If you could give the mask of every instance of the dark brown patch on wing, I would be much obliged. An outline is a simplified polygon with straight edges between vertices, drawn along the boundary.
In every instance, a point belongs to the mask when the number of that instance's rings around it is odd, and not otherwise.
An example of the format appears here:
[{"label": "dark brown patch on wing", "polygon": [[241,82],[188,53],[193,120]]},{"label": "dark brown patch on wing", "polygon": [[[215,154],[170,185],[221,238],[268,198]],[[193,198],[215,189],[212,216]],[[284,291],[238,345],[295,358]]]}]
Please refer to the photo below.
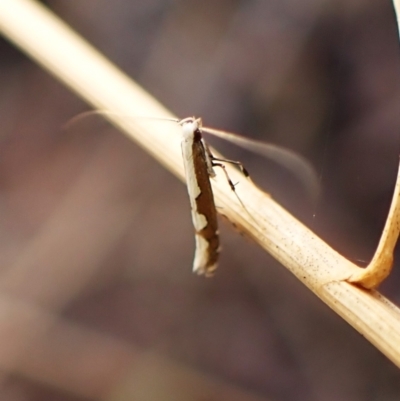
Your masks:
[{"label": "dark brown patch on wing", "polygon": [[201,138],[201,134],[198,132],[193,141],[193,156],[195,168],[195,172],[198,185],[200,189],[200,195],[195,199],[197,208],[197,212],[205,216],[207,223],[206,227],[196,233],[202,236],[209,243],[208,252],[208,257],[207,268],[215,265],[218,259],[220,246],[219,241],[217,216],[214,199],[205,157],[205,150]]}]

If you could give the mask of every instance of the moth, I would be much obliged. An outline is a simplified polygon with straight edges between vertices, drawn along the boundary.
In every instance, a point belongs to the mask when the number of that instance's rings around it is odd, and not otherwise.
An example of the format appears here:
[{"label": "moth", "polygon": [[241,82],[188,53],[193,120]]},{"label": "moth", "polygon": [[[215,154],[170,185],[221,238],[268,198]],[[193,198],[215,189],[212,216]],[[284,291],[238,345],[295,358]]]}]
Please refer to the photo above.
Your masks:
[{"label": "moth", "polygon": [[[140,119],[147,119],[163,121],[171,121],[179,124],[182,128],[181,147],[187,187],[191,208],[191,212],[195,233],[195,252],[193,266],[193,272],[208,277],[212,276],[217,267],[220,250],[220,245],[217,216],[217,212],[210,180],[216,176],[214,167],[222,168],[231,189],[235,194],[241,204],[245,208],[235,190],[235,186],[228,176],[224,163],[232,163],[238,166],[246,178],[250,176],[240,161],[225,160],[214,157],[203,137],[204,132],[224,139],[252,152],[257,153],[274,161],[284,167],[300,180],[312,198],[316,197],[319,191],[319,183],[315,171],[309,162],[302,156],[288,149],[260,141],[249,139],[236,134],[203,126],[201,118],[189,117],[181,120],[172,118],[134,117]],[[105,110],[96,110],[83,113],[71,120],[69,125],[85,116],[96,114],[103,115],[111,115],[116,114]]]},{"label": "moth", "polygon": [[214,167],[222,167],[232,191],[236,190],[225,169],[224,161],[238,165],[245,176],[249,176],[247,171],[240,162],[229,160],[218,159],[213,156],[203,138],[203,132],[218,136],[250,150],[268,157],[289,169],[307,185],[313,196],[318,190],[318,181],[314,171],[309,163],[299,155],[287,149],[262,142],[248,139],[228,132],[203,127],[201,118],[190,117],[182,120],[171,120],[178,122],[182,127],[183,133],[181,142],[182,154],[193,223],[195,231],[195,252],[193,266],[193,272],[208,277],[212,276],[217,267],[220,248],[217,214],[210,178],[215,177]]}]

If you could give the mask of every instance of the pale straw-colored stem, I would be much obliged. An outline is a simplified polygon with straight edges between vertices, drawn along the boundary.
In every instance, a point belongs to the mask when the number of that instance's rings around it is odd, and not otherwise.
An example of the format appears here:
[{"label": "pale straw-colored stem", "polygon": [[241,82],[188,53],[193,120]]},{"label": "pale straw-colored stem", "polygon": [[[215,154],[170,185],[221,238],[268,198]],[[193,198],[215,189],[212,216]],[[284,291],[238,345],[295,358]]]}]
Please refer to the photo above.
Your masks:
[{"label": "pale straw-colored stem", "polygon": [[361,285],[366,288],[375,288],[390,274],[393,263],[393,253],[398,239],[400,227],[400,168],[399,166],[397,177],[394,194],[392,199],[392,203],[390,209],[377,249],[370,263],[365,269],[361,269],[350,277],[348,281]]},{"label": "pale straw-colored stem", "polygon": [[[213,186],[217,203],[222,206],[219,210],[238,228],[252,238],[287,268],[312,291],[395,363],[400,366],[400,310],[374,290],[365,290],[345,281],[355,277],[362,270],[339,254],[264,193],[247,181],[233,168],[227,167],[233,182],[241,181],[236,190],[248,212],[244,212],[242,206],[229,188],[224,177],[218,176]],[[180,179],[184,179],[180,145],[180,128],[165,124],[140,125],[140,120],[121,116],[144,116],[171,117],[171,113],[91,47],[59,19],[38,3],[30,0],[0,0],[0,31],[6,37],[94,107],[109,110],[108,119],[133,139]]]},{"label": "pale straw-colored stem", "polygon": [[[366,288],[375,288],[390,274],[393,263],[393,255],[400,231],[400,167],[399,165],[395,188],[390,209],[381,237],[376,251],[371,261],[367,267],[353,274],[348,281],[361,285]],[[396,14],[398,26],[400,26],[399,22],[400,0],[394,0],[393,2]]]}]

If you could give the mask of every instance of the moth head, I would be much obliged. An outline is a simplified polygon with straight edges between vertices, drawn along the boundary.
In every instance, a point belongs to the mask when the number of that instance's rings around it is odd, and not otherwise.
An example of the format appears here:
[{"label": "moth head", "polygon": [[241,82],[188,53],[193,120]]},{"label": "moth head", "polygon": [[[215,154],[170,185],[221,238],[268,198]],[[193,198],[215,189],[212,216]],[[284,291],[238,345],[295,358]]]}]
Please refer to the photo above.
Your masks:
[{"label": "moth head", "polygon": [[180,121],[181,126],[182,124],[183,131],[185,136],[193,136],[196,131],[201,130],[202,125],[202,121],[201,118],[189,117]]}]

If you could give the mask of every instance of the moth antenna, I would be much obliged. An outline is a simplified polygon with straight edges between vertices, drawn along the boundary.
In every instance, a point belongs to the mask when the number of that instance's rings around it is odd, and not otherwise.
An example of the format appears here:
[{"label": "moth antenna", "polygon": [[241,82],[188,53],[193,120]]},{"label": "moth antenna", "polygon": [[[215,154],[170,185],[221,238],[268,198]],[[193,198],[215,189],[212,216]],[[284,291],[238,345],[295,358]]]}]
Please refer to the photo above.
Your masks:
[{"label": "moth antenna", "polygon": [[179,123],[181,121],[177,118],[163,117],[141,116],[137,115],[132,116],[132,115],[129,116],[122,113],[119,113],[104,109],[98,109],[94,110],[91,110],[80,113],[72,118],[65,124],[64,123],[63,129],[68,129],[75,124],[80,121],[90,116],[96,115],[105,116],[116,116],[135,119],[144,120],[142,119],[151,120],[167,121]]},{"label": "moth antenna", "polygon": [[270,159],[290,171],[303,184],[313,201],[317,199],[320,192],[320,184],[318,176],[311,164],[306,158],[295,152],[286,148],[257,140],[246,138],[229,132],[206,127],[202,127],[202,131],[226,140],[231,142],[236,145]]}]

